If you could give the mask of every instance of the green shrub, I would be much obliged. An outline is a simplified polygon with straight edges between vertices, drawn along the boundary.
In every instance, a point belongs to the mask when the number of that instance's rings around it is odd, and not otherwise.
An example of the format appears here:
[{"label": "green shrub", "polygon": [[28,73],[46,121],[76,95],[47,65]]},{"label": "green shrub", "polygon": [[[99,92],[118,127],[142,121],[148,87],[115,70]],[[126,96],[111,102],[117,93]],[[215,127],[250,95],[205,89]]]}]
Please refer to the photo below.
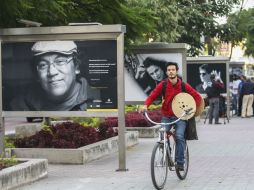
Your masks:
[{"label": "green shrub", "polygon": [[125,113],[136,111],[138,107],[138,105],[125,105]]},{"label": "green shrub", "polygon": [[153,104],[149,106],[149,110],[156,110],[161,109],[161,106],[163,105],[159,104]]},{"label": "green shrub", "polygon": [[8,137],[4,137],[4,140],[5,148],[15,148],[14,141],[14,140]]},{"label": "green shrub", "polygon": [[16,158],[16,156],[12,156],[11,158],[4,158],[3,154],[1,155],[0,156],[0,170],[4,168],[10,167],[16,165],[18,162]]},{"label": "green shrub", "polygon": [[[137,111],[140,106],[144,106],[142,105],[125,105],[125,113],[132,112],[133,112]],[[159,104],[153,104],[149,106],[149,110],[156,110],[161,109],[161,106],[163,105]]]},{"label": "green shrub", "polygon": [[100,119],[96,117],[69,117],[68,120],[70,120],[75,123],[79,123],[81,125],[85,127],[92,127],[96,128],[100,125],[99,124]]},{"label": "green shrub", "polygon": [[50,127],[51,126],[45,125],[47,124],[42,124],[42,130],[48,132],[52,135],[53,135],[53,133]]},{"label": "green shrub", "polygon": [[89,127],[98,128],[100,123],[100,118],[96,117],[91,117],[87,118],[82,118],[82,120],[78,119],[81,121],[75,121],[77,122],[81,125],[87,127]]}]

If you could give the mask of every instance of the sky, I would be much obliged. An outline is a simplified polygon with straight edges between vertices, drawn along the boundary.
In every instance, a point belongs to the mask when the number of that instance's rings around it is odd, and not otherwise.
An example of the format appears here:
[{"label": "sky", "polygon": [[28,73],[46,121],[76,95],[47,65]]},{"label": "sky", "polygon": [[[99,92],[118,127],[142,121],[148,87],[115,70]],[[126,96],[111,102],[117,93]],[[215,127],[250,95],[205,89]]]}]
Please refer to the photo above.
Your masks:
[{"label": "sky", "polygon": [[[244,9],[254,8],[254,0],[244,0],[243,6],[243,10]],[[220,18],[215,18],[215,19],[219,24],[223,24],[226,23],[227,20],[226,17],[218,17]],[[233,9],[233,12],[238,11],[239,11],[240,6],[238,7]]]},{"label": "sky", "polygon": [[243,5],[244,9],[253,8],[254,6],[254,0],[245,0]]}]

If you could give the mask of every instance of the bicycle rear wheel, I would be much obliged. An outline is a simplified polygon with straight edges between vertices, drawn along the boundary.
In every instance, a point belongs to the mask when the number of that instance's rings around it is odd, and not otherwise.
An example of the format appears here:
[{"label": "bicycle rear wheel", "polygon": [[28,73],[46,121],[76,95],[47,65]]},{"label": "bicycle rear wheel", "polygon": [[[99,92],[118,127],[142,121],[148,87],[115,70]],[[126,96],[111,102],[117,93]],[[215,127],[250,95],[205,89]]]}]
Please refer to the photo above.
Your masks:
[{"label": "bicycle rear wheel", "polygon": [[164,152],[163,146],[165,146],[161,143],[156,143],[153,149],[151,159],[151,175],[153,184],[155,188],[159,190],[164,188],[166,182],[168,171],[168,161],[167,156],[164,162],[163,160]]},{"label": "bicycle rear wheel", "polygon": [[186,146],[184,154],[184,163],[185,161],[184,165],[184,169],[183,171],[179,170],[176,166],[175,169],[176,173],[179,179],[184,180],[186,177],[188,172],[189,164],[189,153],[187,144],[186,142]]}]

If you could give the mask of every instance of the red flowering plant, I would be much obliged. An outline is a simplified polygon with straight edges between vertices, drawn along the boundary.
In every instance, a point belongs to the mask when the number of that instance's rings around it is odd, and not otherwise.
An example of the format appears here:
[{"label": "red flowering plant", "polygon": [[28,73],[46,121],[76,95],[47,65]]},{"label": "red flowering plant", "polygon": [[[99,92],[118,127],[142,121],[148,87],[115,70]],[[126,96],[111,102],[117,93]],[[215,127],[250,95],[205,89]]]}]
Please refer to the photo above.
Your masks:
[{"label": "red flowering plant", "polygon": [[128,112],[125,116],[125,123],[127,127],[144,127],[151,126],[150,123],[147,122],[143,115],[138,113],[139,112],[134,111],[136,112]]},{"label": "red flowering plant", "polygon": [[112,124],[112,122],[114,125],[115,127],[115,121],[114,124],[112,121],[114,121],[114,120],[111,120],[111,123],[110,122],[106,123],[108,122],[104,122],[100,123],[98,130],[99,138],[101,140],[102,140],[118,135],[118,134],[117,130],[114,130],[111,124]]},{"label": "red flowering plant", "polygon": [[[90,144],[118,135],[117,129],[113,129],[118,126],[118,119],[115,117],[109,117],[99,124],[98,128],[85,126],[78,123],[68,122],[64,122],[56,125],[44,126],[42,130],[31,136],[14,140],[14,145],[19,148],[78,148]],[[147,121],[143,115],[135,111],[127,112],[125,116],[126,127],[149,127],[153,125],[148,121]],[[155,121],[160,122],[161,118],[160,110],[153,110],[148,112],[151,119]]]},{"label": "red flowering plant", "polygon": [[[148,122],[144,116],[136,111],[132,111],[125,114],[125,121],[126,127],[150,127],[154,124],[151,124],[149,121]],[[153,111],[148,111],[148,113],[151,119],[157,122],[160,122],[162,116],[160,110],[151,110]],[[100,124],[106,126],[117,127],[118,126],[118,122],[117,118],[113,117],[108,117],[110,118],[106,118],[105,121]]]},{"label": "red flowering plant", "polygon": [[15,147],[30,148],[35,148],[33,147],[40,148],[47,148],[51,147],[52,142],[53,138],[53,136],[49,131],[45,130],[42,130],[36,133],[36,134],[29,137],[27,137],[15,139],[14,143]]},{"label": "red flowering plant", "polygon": [[62,123],[45,127],[34,135],[24,138],[16,139],[14,143],[16,147],[23,148],[78,148],[86,145],[91,144],[110,137],[117,135],[114,131],[112,127],[108,126],[103,131],[103,126],[96,129],[92,127],[85,127],[77,123],[67,122]]}]

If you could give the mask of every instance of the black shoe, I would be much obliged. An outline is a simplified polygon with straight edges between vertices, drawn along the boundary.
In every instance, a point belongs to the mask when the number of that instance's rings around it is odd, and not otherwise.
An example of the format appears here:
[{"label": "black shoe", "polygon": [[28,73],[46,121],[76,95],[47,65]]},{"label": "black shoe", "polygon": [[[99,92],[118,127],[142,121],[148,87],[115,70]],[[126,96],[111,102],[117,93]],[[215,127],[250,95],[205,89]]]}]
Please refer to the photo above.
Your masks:
[{"label": "black shoe", "polygon": [[176,167],[176,169],[180,171],[184,171],[184,166],[181,164],[177,164]]},{"label": "black shoe", "polygon": [[217,122],[214,124],[221,124],[223,123]]}]

